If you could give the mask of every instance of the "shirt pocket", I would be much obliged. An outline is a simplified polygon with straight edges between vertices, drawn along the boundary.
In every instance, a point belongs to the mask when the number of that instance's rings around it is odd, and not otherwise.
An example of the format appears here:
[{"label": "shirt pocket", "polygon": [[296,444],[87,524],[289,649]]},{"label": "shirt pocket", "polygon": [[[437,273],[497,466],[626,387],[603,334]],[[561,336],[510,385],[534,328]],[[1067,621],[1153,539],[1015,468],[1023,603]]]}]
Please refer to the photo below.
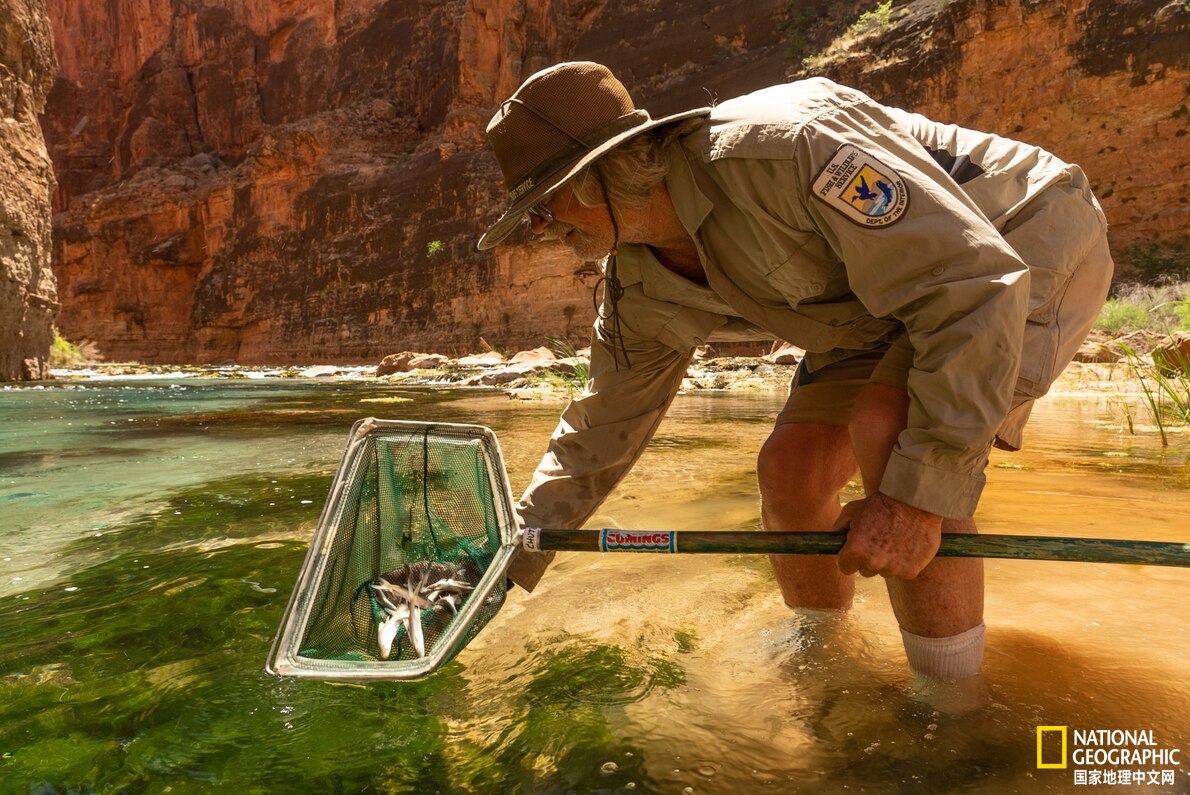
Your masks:
[{"label": "shirt pocket", "polygon": [[777,257],[777,264],[765,271],[765,279],[770,286],[786,299],[791,307],[796,307],[803,301],[820,297],[826,288],[833,270],[842,268],[841,263],[827,262],[813,254],[813,249],[816,243],[820,244],[821,240],[810,234],[805,234],[804,238],[796,241],[793,246],[783,257]]}]

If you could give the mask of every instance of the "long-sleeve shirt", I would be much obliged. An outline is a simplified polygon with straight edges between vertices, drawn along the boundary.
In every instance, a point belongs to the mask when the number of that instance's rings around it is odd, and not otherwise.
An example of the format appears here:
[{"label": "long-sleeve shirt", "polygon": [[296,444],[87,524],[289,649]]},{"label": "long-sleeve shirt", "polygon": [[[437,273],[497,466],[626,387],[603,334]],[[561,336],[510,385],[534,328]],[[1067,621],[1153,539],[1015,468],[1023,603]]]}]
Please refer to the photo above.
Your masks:
[{"label": "long-sleeve shirt", "polygon": [[[639,458],[679,387],[695,347],[723,336],[756,337],[764,332],[808,350],[805,365],[812,370],[907,334],[916,354],[908,379],[909,415],[881,481],[880,492],[915,507],[953,519],[972,515],[979,498],[988,450],[1015,394],[1041,396],[1057,373],[1043,350],[1022,357],[1028,343],[1044,346],[1045,338],[1044,311],[1067,274],[1043,272],[1030,295],[1030,269],[1001,233],[1008,223],[1051,185],[1086,183],[1081,171],[1034,146],[945,124],[880,104],[855,90],[819,78],[780,85],[724,102],[667,148],[670,166],[665,183],[677,213],[697,248],[709,286],[702,287],[663,267],[646,245],[619,245],[620,330],[631,367],[615,366],[609,322],[595,321],[589,389],[567,407],[519,508],[526,526],[579,527]],[[531,589],[548,563],[548,555],[522,555],[511,576]],[[1067,239],[1090,231],[1055,229],[1048,246],[1083,245]]]}]

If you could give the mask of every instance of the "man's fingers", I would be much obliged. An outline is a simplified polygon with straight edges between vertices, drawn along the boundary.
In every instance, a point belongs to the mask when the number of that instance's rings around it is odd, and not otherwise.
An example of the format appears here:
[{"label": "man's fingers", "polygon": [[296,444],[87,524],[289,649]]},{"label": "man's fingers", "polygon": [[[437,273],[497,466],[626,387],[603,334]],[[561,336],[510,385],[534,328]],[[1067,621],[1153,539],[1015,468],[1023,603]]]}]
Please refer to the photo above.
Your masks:
[{"label": "man's fingers", "polygon": [[865,577],[871,577],[878,573],[870,564],[866,557],[855,549],[850,538],[839,552],[837,563],[841,572],[848,575],[858,573]]},{"label": "man's fingers", "polygon": [[831,532],[842,532],[847,531],[850,527],[853,519],[861,510],[866,498],[850,502],[843,506],[838,517],[833,524]]},{"label": "man's fingers", "polygon": [[848,550],[846,546],[840,552],[837,559],[837,564],[841,572],[848,575],[857,573],[859,570],[859,565],[858,556],[852,554],[848,554]]}]

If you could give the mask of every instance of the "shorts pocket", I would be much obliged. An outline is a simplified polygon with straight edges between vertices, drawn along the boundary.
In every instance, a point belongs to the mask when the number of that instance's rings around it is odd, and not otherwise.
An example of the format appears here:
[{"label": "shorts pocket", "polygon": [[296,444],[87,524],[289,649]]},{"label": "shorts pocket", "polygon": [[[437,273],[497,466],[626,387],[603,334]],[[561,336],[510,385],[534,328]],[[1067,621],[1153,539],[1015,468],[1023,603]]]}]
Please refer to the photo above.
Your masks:
[{"label": "shorts pocket", "polygon": [[1113,268],[1106,244],[1105,226],[1088,192],[1070,185],[1058,185],[1048,189],[1006,227],[1004,237],[1030,269],[1029,313],[1025,325],[1021,362],[1016,392],[1018,397],[1040,398],[1069,362],[1096,318],[1106,296]]}]

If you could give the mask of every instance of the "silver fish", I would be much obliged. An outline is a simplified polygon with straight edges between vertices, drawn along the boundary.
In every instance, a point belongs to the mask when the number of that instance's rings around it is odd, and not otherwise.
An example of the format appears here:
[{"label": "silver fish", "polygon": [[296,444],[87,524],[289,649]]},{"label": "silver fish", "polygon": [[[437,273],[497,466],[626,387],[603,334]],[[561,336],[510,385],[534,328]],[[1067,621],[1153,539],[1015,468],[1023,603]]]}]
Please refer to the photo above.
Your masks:
[{"label": "silver fish", "polygon": [[368,584],[376,604],[383,610],[385,617],[377,626],[377,638],[381,659],[388,660],[400,627],[404,626],[406,634],[418,658],[426,656],[423,613],[430,610],[432,627],[435,621],[442,625],[449,622],[451,616],[456,615],[468,592],[474,590],[475,585],[467,581],[468,571],[464,568],[453,568],[442,563],[431,561],[420,561],[382,574]]},{"label": "silver fish", "polygon": [[451,615],[456,615],[459,604],[459,596],[454,594],[447,594],[443,595],[439,594],[437,598],[433,600],[435,605],[442,605],[449,608]]},{"label": "silver fish", "polygon": [[399,626],[409,620],[410,612],[408,606],[401,606],[388,614],[385,620],[378,627],[378,642],[381,660],[387,660],[391,653],[392,644],[395,639]]},{"label": "silver fish", "polygon": [[381,605],[385,607],[385,601],[391,603],[394,599],[402,600],[419,608],[424,609],[430,606],[430,602],[426,597],[414,590],[379,578],[371,583],[371,587]]},{"label": "silver fish", "polygon": [[469,591],[474,589],[474,585],[464,581],[452,578],[440,580],[427,586],[427,591],[432,592],[438,592],[447,590],[460,591]]}]

